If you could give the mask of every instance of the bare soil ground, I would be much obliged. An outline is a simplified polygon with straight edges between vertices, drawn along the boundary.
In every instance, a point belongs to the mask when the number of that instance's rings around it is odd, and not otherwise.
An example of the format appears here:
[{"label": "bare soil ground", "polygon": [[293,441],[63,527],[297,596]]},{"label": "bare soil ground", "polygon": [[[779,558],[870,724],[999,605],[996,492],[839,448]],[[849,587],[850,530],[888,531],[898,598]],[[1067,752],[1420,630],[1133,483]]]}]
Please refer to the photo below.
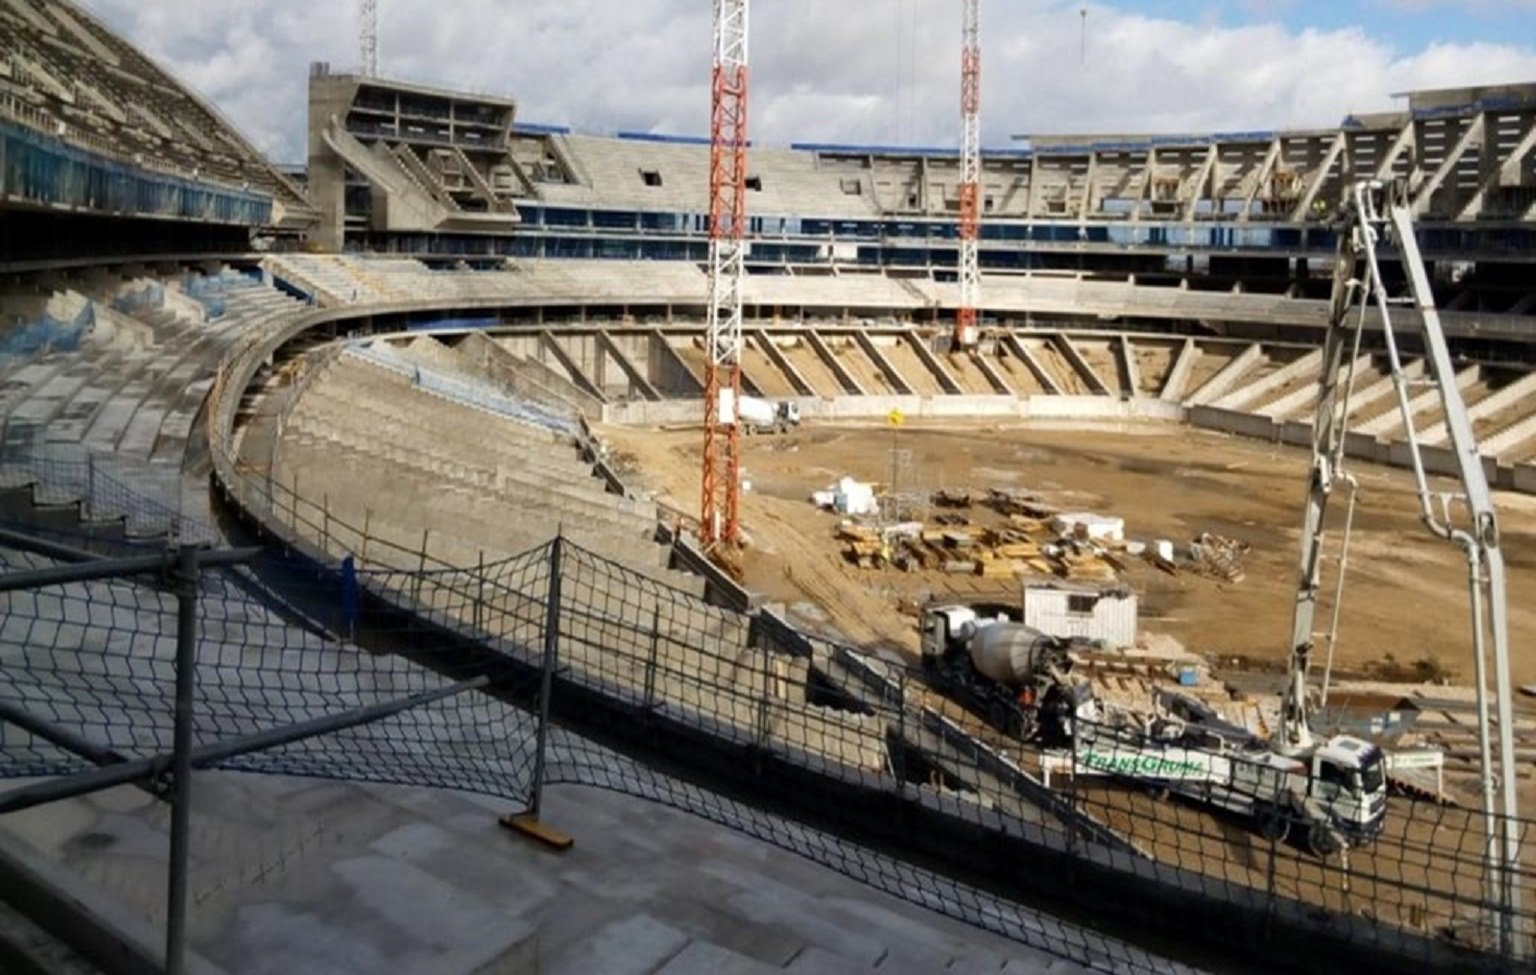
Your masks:
[{"label": "bare soil ground", "polygon": [[[801,621],[860,643],[916,650],[915,620],[897,612],[897,602],[931,597],[1018,600],[1017,586],[964,576],[858,569],[844,561],[833,535],[838,518],[813,508],[808,497],[844,474],[879,483],[890,479],[892,446],[911,452],[911,467],[897,487],[902,491],[950,487],[1030,489],[1052,504],[1124,517],[1129,538],[1184,543],[1207,530],[1251,543],[1244,581],[1230,584],[1187,572],[1172,577],[1132,559],[1126,579],[1141,595],[1142,630],[1166,633],[1216,660],[1282,668],[1289,640],[1307,459],[1305,452],[1173,426],[1146,424],[1067,429],[966,421],[906,425],[896,434],[881,425],[808,425],[793,435],[745,439],[743,466],[752,489],[743,496],[743,524],[753,543],[745,562],[747,585],[789,608]],[[1361,487],[1338,648],[1338,666],[1345,671],[1407,674],[1416,665],[1462,683],[1472,676],[1465,563],[1459,549],[1431,537],[1419,521],[1411,481],[1405,472],[1357,464]],[[1518,684],[1536,683],[1536,498],[1502,493],[1498,499],[1506,558],[1514,677]],[[632,478],[686,512],[696,511],[700,432],[607,427],[603,432],[619,453],[634,459]],[[1326,627],[1329,609],[1325,601],[1318,627]],[[1333,505],[1342,520],[1343,496]]]},{"label": "bare soil ground", "polygon": [[[1305,452],[1168,425],[1146,424],[1067,428],[947,421],[892,430],[880,425],[808,425],[793,435],[745,440],[743,466],[752,488],[743,498],[743,520],[753,542],[744,561],[747,585],[790,608],[798,623],[866,645],[916,652],[916,620],[898,611],[898,602],[957,597],[1018,603],[1018,583],[985,583],[973,577],[858,569],[844,560],[833,534],[839,518],[814,509],[808,496],[844,474],[873,482],[890,478],[892,446],[912,453],[901,491],[950,487],[1029,489],[1056,506],[1123,516],[1130,539],[1170,539],[1181,545],[1206,530],[1251,543],[1244,580],[1232,584],[1185,572],[1173,577],[1130,559],[1126,581],[1141,593],[1142,630],[1169,634],[1232,669],[1283,670],[1288,651],[1308,457]],[[1481,892],[1480,829],[1471,777],[1451,786],[1462,806],[1392,803],[1384,836],[1367,848],[1320,862],[1295,843],[1266,842],[1243,820],[1107,782],[1062,783],[1082,808],[1158,858],[1205,875],[1373,916],[1404,928],[1481,944],[1487,940],[1474,904]],[[1469,684],[1472,671],[1465,562],[1458,548],[1430,536],[1420,522],[1411,480],[1404,471],[1356,465],[1361,487],[1337,657],[1339,670],[1408,679],[1418,663],[1449,680]],[[1504,493],[1497,497],[1506,559],[1514,678],[1518,685],[1536,682],[1536,498]],[[696,511],[700,432],[606,428],[602,434],[636,465],[629,476],[687,511]],[[1031,768],[1038,757],[932,693],[923,700]],[[1532,779],[1521,777],[1522,808],[1536,800]],[[1325,628],[1331,609],[1325,599],[1318,625]],[[1333,505],[1342,525],[1343,495]]]}]

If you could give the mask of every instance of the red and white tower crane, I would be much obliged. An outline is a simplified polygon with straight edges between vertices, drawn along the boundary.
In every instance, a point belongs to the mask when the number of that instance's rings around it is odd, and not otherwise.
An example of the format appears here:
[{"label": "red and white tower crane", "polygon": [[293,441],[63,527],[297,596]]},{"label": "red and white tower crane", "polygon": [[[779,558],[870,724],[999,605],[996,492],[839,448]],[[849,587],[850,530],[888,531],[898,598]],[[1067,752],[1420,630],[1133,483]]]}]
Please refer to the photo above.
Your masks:
[{"label": "red and white tower crane", "polygon": [[954,346],[965,349],[975,345],[978,337],[978,311],[980,284],[978,244],[981,214],[980,183],[981,174],[980,133],[981,59],[979,24],[979,0],[963,0],[961,103],[962,130],[958,228],[959,247],[958,276],[960,294],[955,323]]},{"label": "red and white tower crane", "polygon": [[744,278],[748,123],[747,125],[749,0],[714,0],[714,39],[710,167],[709,292],[700,537],[705,548],[739,543],[740,429],[737,405],[741,395],[742,285]]}]

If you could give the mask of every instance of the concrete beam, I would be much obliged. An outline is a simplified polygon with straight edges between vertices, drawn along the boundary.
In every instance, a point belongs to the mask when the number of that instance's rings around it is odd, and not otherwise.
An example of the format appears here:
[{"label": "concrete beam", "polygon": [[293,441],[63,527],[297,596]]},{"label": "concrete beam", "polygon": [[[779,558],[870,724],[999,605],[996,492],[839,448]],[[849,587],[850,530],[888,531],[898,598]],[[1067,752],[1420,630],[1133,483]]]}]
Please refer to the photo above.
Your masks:
[{"label": "concrete beam", "polygon": [[1228,393],[1210,402],[1222,409],[1243,410],[1258,402],[1266,395],[1288,384],[1308,372],[1318,372],[1322,361],[1322,350],[1314,349],[1296,360],[1253,382],[1244,384],[1242,388]]},{"label": "concrete beam", "polygon": [[1252,343],[1192,394],[1187,401],[1188,405],[1204,405],[1226,393],[1242,376],[1253,368],[1265,355],[1259,343]]},{"label": "concrete beam", "polygon": [[[1394,410],[1386,413],[1357,427],[1355,432],[1372,437],[1379,437],[1403,425],[1403,418],[1401,410]],[[1411,398],[1408,403],[1409,415],[1416,415],[1440,403],[1440,391],[1436,388],[1431,387]],[[1481,377],[1481,366],[1473,364],[1457,374],[1454,381],[1459,391],[1464,391],[1479,381]]]},{"label": "concrete beam", "polygon": [[766,332],[759,330],[752,333],[750,338],[770,361],[774,366],[778,368],[800,396],[815,396],[815,391],[805,378],[782,352]]},{"label": "concrete beam", "polygon": [[1041,172],[1041,167],[1039,161],[1040,157],[1032,154],[1028,162],[1029,168],[1029,181],[1025,212],[1026,217],[1032,218],[1036,215],[1039,199]]},{"label": "concrete beam", "polygon": [[989,357],[976,350],[972,350],[968,352],[972,361],[983,375],[995,392],[1001,395],[1014,395],[1015,391],[1006,382],[1001,371],[990,361]]},{"label": "concrete beam", "polygon": [[1126,399],[1139,395],[1140,385],[1139,369],[1134,352],[1134,348],[1128,335],[1120,334],[1115,346],[1119,354],[1119,364],[1121,372],[1122,394]]},{"label": "concrete beam", "polygon": [[1175,358],[1160,390],[1158,399],[1169,402],[1177,402],[1182,398],[1195,362],[1201,354],[1199,349],[1192,338],[1186,338]]},{"label": "concrete beam", "polygon": [[904,333],[906,340],[925,367],[931,372],[945,392],[952,395],[960,395],[963,391],[959,384],[921,339],[913,331],[908,331]]},{"label": "concrete beam", "polygon": [[851,395],[868,395],[851,374],[842,365],[815,329],[806,329],[803,333],[812,350],[834,376],[843,388],[844,393]]},{"label": "concrete beam", "polygon": [[605,330],[599,329],[593,333],[594,339],[600,348],[619,365],[634,388],[639,390],[646,399],[657,401],[663,398],[660,393],[643,373]]},{"label": "concrete beam", "polygon": [[570,380],[582,390],[604,402],[608,400],[600,387],[582,370],[577,362],[562,346],[550,330],[546,329],[539,332],[539,345],[549,352],[567,373]]},{"label": "concrete beam", "polygon": [[592,395],[575,383],[538,360],[519,356],[502,347],[479,331],[473,331],[455,348],[478,363],[490,375],[522,393],[524,386],[531,386],[535,391],[544,390],[551,396],[571,402],[576,408],[590,419],[601,418],[604,398]]},{"label": "concrete beam", "polygon": [[1111,389],[1093,369],[1066,334],[1057,334],[1052,340],[1067,362],[1079,375],[1093,392],[1100,395],[1112,395]]},{"label": "concrete beam", "polygon": [[[650,334],[650,345],[669,367],[667,371],[674,375],[685,377],[687,381],[681,385],[692,387],[684,390],[668,390],[675,395],[703,395],[705,390],[705,377],[697,375],[660,329],[651,329]],[[760,395],[760,391],[754,387],[743,372],[742,381],[744,387],[753,386],[746,391],[753,395]]]},{"label": "concrete beam", "polygon": [[1504,463],[1506,454],[1525,454],[1530,452],[1536,437],[1536,410],[1483,441],[1480,445],[1480,453],[1486,457],[1495,457]]},{"label": "concrete beam", "polygon": [[1476,140],[1482,137],[1486,117],[1484,113],[1478,113],[1428,180],[1413,197],[1410,208],[1412,215],[1416,218],[1421,216],[1427,209],[1434,195],[1452,172],[1466,152]]},{"label": "concrete beam", "polygon": [[1213,142],[1209,147],[1203,164],[1188,191],[1188,199],[1186,200],[1183,217],[1186,222],[1194,220],[1197,205],[1200,199],[1205,198],[1219,159],[1219,147]]},{"label": "concrete beam", "polygon": [[1238,218],[1240,222],[1249,221],[1253,203],[1261,189],[1270,177],[1280,157],[1282,149],[1282,142],[1278,137],[1273,139],[1259,168],[1256,172],[1253,181],[1244,197],[1244,203]]},{"label": "concrete beam", "polygon": [[900,373],[878,348],[865,331],[859,330],[854,333],[856,343],[890,385],[900,395],[916,395],[915,391]]},{"label": "concrete beam", "polygon": [[[1310,412],[1317,402],[1317,386],[1313,383],[1308,383],[1260,409],[1260,413],[1280,419],[1288,418],[1297,411],[1306,406]],[[1372,368],[1372,356],[1367,354],[1362,356],[1352,365],[1357,375]],[[1321,357],[1319,354],[1319,366]]]},{"label": "concrete beam", "polygon": [[1062,395],[1063,391],[1050,374],[1023,343],[1011,332],[1003,335],[1001,340],[1007,347],[1030,371],[1043,388],[1052,395]]},{"label": "concrete beam", "polygon": [[[1467,418],[1474,422],[1491,416],[1536,394],[1536,373],[1529,373],[1466,408]],[[1443,445],[1449,437],[1446,424],[1443,420],[1421,432],[1419,438],[1421,442],[1431,445]]]},{"label": "concrete beam", "polygon": [[[1376,382],[1362,389],[1358,389],[1349,397],[1349,417],[1353,417],[1362,410],[1383,398],[1394,393],[1396,385],[1392,375],[1388,373]],[[1420,359],[1409,362],[1402,370],[1404,377],[1412,381],[1422,377],[1425,366],[1424,360]]]},{"label": "concrete beam", "polygon": [[1079,220],[1086,220],[1089,214],[1093,209],[1097,175],[1097,169],[1098,153],[1090,153],[1083,190],[1077,208],[1077,216]]},{"label": "concrete beam", "polygon": [[1373,177],[1378,180],[1385,180],[1390,177],[1396,162],[1407,149],[1415,145],[1416,141],[1416,129],[1415,122],[1410,118],[1397,134],[1377,166]]},{"label": "concrete beam", "polygon": [[1475,192],[1457,214],[1457,220],[1467,220],[1475,218],[1481,209],[1488,191],[1499,185],[1515,183],[1518,179],[1522,162],[1536,147],[1536,117],[1528,121],[1524,135],[1501,164],[1490,168],[1489,174],[1483,179]]},{"label": "concrete beam", "polygon": [[1132,222],[1139,222],[1141,214],[1142,204],[1146,199],[1155,176],[1156,168],[1156,148],[1148,148],[1144,164],[1142,178],[1133,201],[1134,207],[1131,217]]},{"label": "concrete beam", "polygon": [[1341,130],[1333,140],[1319,168],[1310,180],[1292,213],[1291,220],[1298,223],[1305,221],[1309,210],[1332,169],[1347,146],[1347,134]]}]

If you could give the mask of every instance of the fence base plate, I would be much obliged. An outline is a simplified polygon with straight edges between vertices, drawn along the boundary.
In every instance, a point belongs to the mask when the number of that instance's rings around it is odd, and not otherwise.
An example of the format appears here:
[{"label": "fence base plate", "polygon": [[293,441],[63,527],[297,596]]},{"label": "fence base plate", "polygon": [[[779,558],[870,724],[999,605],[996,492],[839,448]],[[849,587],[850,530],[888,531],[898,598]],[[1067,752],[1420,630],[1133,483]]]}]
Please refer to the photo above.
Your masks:
[{"label": "fence base plate", "polygon": [[529,814],[510,814],[500,818],[499,822],[502,826],[523,834],[557,851],[567,850],[575,843],[572,837]]}]

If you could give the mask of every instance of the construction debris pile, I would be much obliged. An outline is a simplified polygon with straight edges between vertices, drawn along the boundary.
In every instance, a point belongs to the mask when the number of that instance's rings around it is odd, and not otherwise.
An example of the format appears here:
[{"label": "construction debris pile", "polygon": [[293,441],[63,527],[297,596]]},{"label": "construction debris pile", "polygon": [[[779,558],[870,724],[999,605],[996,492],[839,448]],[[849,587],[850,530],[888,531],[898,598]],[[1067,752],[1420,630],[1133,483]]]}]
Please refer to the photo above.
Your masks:
[{"label": "construction debris pile", "polygon": [[1240,582],[1244,577],[1243,560],[1252,547],[1248,543],[1209,533],[1202,533],[1191,545],[1189,551],[1190,561],[1194,571],[1229,582]]},{"label": "construction debris pile", "polygon": [[[1128,559],[1140,557],[1172,575],[1186,570],[1226,582],[1239,582],[1243,577],[1243,559],[1250,550],[1248,543],[1205,532],[1182,551],[1167,539],[1147,543],[1127,540],[1124,519],[1082,511],[1063,512],[1029,492],[1017,489],[977,491],[947,487],[929,496],[932,514],[922,521],[880,517],[879,486],[844,478],[826,490],[811,496],[818,506],[846,516],[835,531],[848,561],[864,569],[894,569],[906,572],[931,571],[1001,580],[1028,575],[1053,576],[1086,583],[1115,583],[1126,573]],[[984,525],[969,513],[978,507],[996,514]]]}]

